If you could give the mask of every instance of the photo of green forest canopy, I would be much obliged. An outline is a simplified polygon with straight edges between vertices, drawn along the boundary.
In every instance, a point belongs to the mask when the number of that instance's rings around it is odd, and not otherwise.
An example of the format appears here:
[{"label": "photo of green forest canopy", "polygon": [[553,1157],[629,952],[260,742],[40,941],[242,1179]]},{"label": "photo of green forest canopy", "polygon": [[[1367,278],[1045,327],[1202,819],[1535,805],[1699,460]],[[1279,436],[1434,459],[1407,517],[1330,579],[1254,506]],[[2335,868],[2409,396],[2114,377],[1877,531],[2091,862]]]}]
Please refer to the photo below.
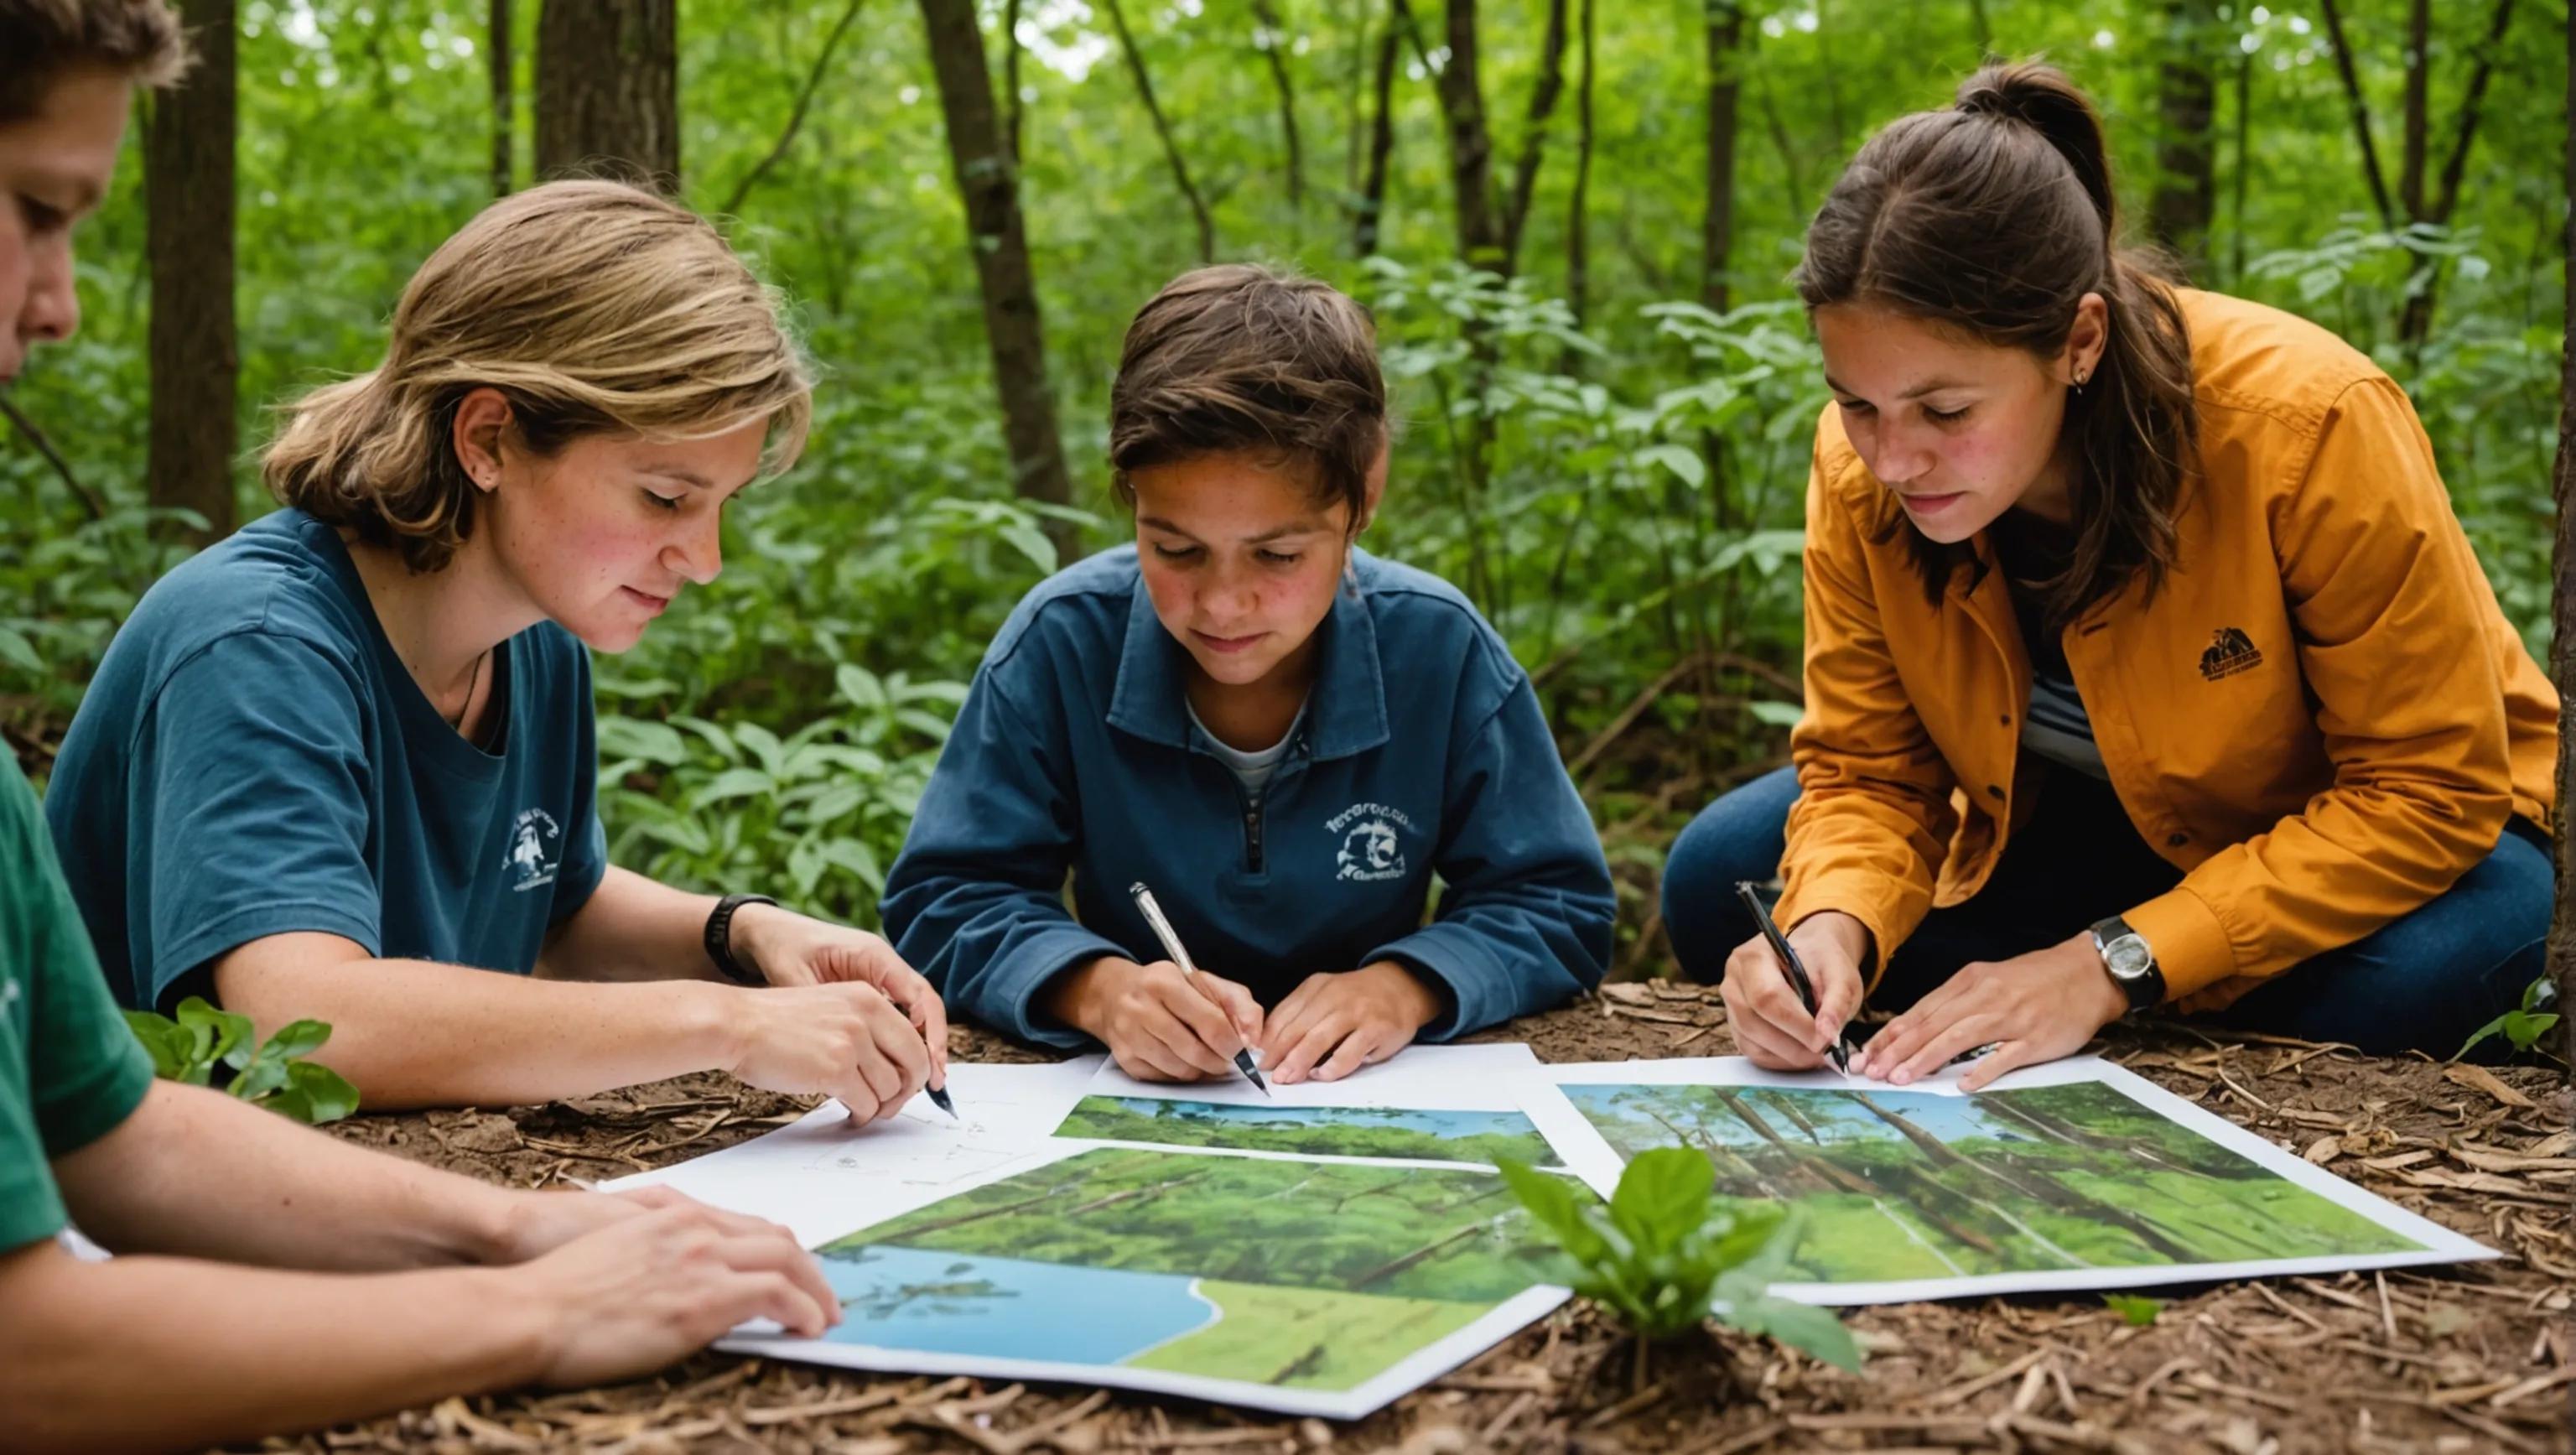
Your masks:
[{"label": "photo of green forest canopy", "polygon": [[1905,1091],[1713,1086],[1568,1085],[1563,1092],[1625,1160],[1650,1147],[1698,1149],[1713,1164],[1723,1196],[1788,1201],[1805,1214],[1806,1232],[1786,1278],[1815,1283],[1884,1282],[2012,1273],[2412,1252],[2420,1245],[2157,1114],[2110,1085],[2094,1082],[1956,1095]]},{"label": "photo of green forest canopy", "polygon": [[1505,1158],[1549,1169],[1559,1164],[1553,1150],[1526,1117],[1517,1112],[1433,1111],[1381,1108],[1224,1104],[1191,1100],[1087,1095],[1055,1132],[1059,1137],[1344,1157],[1494,1164]]},{"label": "photo of green forest canopy", "polygon": [[1564,1283],[1569,1272],[1497,1175],[1472,1171],[1296,1162],[1103,1148],[994,1181],[828,1243],[817,1251],[828,1261],[880,1246],[1016,1259],[1049,1264],[1479,1304],[1496,1303],[1538,1284]]}]

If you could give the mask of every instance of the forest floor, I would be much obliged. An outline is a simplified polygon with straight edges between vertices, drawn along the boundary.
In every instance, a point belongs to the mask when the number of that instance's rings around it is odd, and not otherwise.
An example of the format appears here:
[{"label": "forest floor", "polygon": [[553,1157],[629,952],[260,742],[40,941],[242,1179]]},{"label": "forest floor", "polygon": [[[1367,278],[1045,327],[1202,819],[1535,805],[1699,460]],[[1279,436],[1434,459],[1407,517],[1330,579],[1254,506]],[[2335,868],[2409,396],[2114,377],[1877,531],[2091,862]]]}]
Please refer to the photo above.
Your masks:
[{"label": "forest floor", "polygon": [[[2576,1101],[2556,1071],[2451,1067],[2276,1040],[2211,1040],[2185,1027],[2118,1028],[2098,1049],[2161,1085],[2505,1255],[2497,1261],[2376,1276],[2236,1282],[2169,1289],[2151,1324],[2134,1325],[2090,1295],[1989,1298],[1856,1309],[1848,1317],[1870,1357],[1856,1376],[1729,1332],[1659,1347],[1643,1372],[1616,1327],[1578,1301],[1365,1421],[1333,1426],[1142,1394],[862,1374],[706,1353],[646,1380],[578,1392],[461,1399],[265,1447],[312,1452],[390,1449],[457,1455],[558,1449],[641,1455],[746,1450],[835,1455],[1110,1455],[1316,1455],[1333,1452],[1737,1455],[1806,1450],[2213,1452],[2217,1453],[2566,1451],[2576,1385],[2576,1238],[2569,1212],[2576,1181]],[[707,1153],[793,1121],[805,1104],[706,1074],[545,1107],[358,1117],[335,1129],[345,1138],[516,1187],[606,1178]],[[1551,1062],[1732,1053],[1713,990],[1649,980],[1616,984],[1563,1010],[1506,1025],[1479,1039],[1524,1039]],[[1025,1050],[961,1027],[952,1045],[958,1060],[1033,1060]]]}]

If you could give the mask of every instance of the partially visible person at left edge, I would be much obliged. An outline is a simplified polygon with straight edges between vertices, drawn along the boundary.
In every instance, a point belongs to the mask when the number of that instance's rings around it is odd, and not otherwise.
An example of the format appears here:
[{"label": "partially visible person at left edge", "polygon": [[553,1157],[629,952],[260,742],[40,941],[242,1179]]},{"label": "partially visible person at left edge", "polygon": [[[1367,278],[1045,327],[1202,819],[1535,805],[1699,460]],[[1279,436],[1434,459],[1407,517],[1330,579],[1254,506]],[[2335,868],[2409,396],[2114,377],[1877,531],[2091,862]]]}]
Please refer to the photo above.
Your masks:
[{"label": "partially visible person at left edge", "polygon": [[837,1095],[859,1120],[890,1114],[943,1074],[946,1021],[935,993],[876,936],[786,912],[765,899],[685,893],[607,863],[595,803],[596,751],[588,649],[626,651],[678,593],[719,573],[721,511],[739,490],[794,461],[810,415],[809,375],[769,293],[705,220],[657,196],[606,182],[557,182],[493,203],[432,255],[404,290],[380,367],[297,400],[262,465],[283,508],[188,561],[151,589],[113,642],[63,744],[45,809],[74,891],[118,998],[140,1009],[203,993],[268,1029],[308,1016],[334,1027],[318,1059],[349,1078],[370,1107],[526,1104],[715,1068],[772,1091]]},{"label": "partially visible person at left edge", "polygon": [[[990,646],[886,886],[887,930],[962,1010],[1017,1036],[1067,1048],[1098,1040],[1131,1075],[1165,1081],[1227,1076],[1237,1051],[1256,1046],[1278,1082],[1339,1078],[1418,1039],[1442,1040],[1552,1005],[1600,980],[1610,947],[1613,897],[1596,831],[1562,764],[1532,686],[1499,637],[1457,590],[1429,575],[1356,548],[1386,486],[1388,415],[1372,325],[1361,306],[1321,282],[1239,264],[1195,270],[1163,288],[1131,323],[1111,396],[1110,463],[1137,540],[1061,571],[1026,596]],[[1146,882],[1204,974],[1189,981],[1162,951],[1127,891]]]}]

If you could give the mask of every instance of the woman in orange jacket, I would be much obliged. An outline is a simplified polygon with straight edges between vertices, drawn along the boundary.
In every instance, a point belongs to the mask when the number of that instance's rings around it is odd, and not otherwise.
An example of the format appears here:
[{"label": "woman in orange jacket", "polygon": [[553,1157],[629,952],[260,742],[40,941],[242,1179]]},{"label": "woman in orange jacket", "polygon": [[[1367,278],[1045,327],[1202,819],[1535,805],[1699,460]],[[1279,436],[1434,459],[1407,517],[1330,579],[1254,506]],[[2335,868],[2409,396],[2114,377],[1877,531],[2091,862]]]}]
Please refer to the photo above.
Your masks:
[{"label": "woman in orange jacket", "polygon": [[[1727,795],[1684,830],[1667,863],[1664,914],[1683,970],[1722,982],[1740,1046],[1762,1066],[1816,1067],[1866,1000],[1900,1012],[1851,1061],[1853,1071],[1903,1085],[1986,1045],[1966,1084],[2078,1050],[2109,1020],[2156,1004],[2305,1038],[2448,1056],[2538,975],[2552,897],[2548,835],[2558,700],[2499,607],[2451,508],[2427,439],[2404,392],[2357,350],[2290,314],[2169,284],[2121,251],[2103,136],[2090,102],[2053,68],[1991,66],[1962,85],[1953,108],[1901,118],[1860,150],[1813,222],[1799,275],[1835,400],[1820,421],[1807,507],[1804,716],[1792,738],[1794,765]],[[1775,916],[1816,984],[1819,1011],[1808,1014],[1731,888],[1778,872],[1786,882]]]}]

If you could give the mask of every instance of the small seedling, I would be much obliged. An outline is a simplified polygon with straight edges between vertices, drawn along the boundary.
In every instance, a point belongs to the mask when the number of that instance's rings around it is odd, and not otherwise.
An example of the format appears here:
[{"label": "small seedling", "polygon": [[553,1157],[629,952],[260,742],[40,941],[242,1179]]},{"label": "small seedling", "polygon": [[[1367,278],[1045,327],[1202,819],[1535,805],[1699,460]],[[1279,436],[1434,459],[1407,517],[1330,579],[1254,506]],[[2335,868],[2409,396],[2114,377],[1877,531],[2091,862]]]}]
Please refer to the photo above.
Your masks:
[{"label": "small seedling", "polygon": [[332,1028],[323,1022],[307,1019],[289,1023],[263,1044],[254,1044],[254,1026],[249,1017],[221,1010],[193,995],[179,1003],[175,1020],[152,1012],[125,1011],[127,1023],[152,1058],[158,1077],[194,1086],[209,1086],[217,1063],[235,1072],[227,1088],[233,1096],[313,1126],[345,1118],[358,1108],[358,1090],[336,1072],[305,1059],[327,1042]]},{"label": "small seedling", "polygon": [[1715,1171],[1700,1153],[1678,1147],[1645,1151],[1628,1164],[1607,1205],[1569,1179],[1505,1161],[1499,1168],[1520,1201],[1553,1235],[1578,1268],[1574,1290],[1617,1312],[1643,1346],[1686,1332],[1709,1318],[1776,1340],[1848,1371],[1860,1367],[1861,1350],[1831,1311],[1770,1296],[1768,1286],[1786,1267],[1801,1234],[1800,1221],[1777,1203],[1720,1203],[1714,1196]]},{"label": "small seedling", "polygon": [[2561,1014],[2544,1008],[2555,1003],[2554,985],[2547,977],[2534,979],[2524,992],[2518,1008],[2504,1013],[2477,1030],[2463,1045],[2453,1059],[2464,1058],[2475,1046],[2501,1033],[2519,1052],[2529,1052],[2561,1021]]},{"label": "small seedling", "polygon": [[2102,1294],[2103,1302],[2130,1326],[2142,1327],[2154,1324],[2164,1304],[2164,1300],[2144,1295],[2116,1294]]}]

